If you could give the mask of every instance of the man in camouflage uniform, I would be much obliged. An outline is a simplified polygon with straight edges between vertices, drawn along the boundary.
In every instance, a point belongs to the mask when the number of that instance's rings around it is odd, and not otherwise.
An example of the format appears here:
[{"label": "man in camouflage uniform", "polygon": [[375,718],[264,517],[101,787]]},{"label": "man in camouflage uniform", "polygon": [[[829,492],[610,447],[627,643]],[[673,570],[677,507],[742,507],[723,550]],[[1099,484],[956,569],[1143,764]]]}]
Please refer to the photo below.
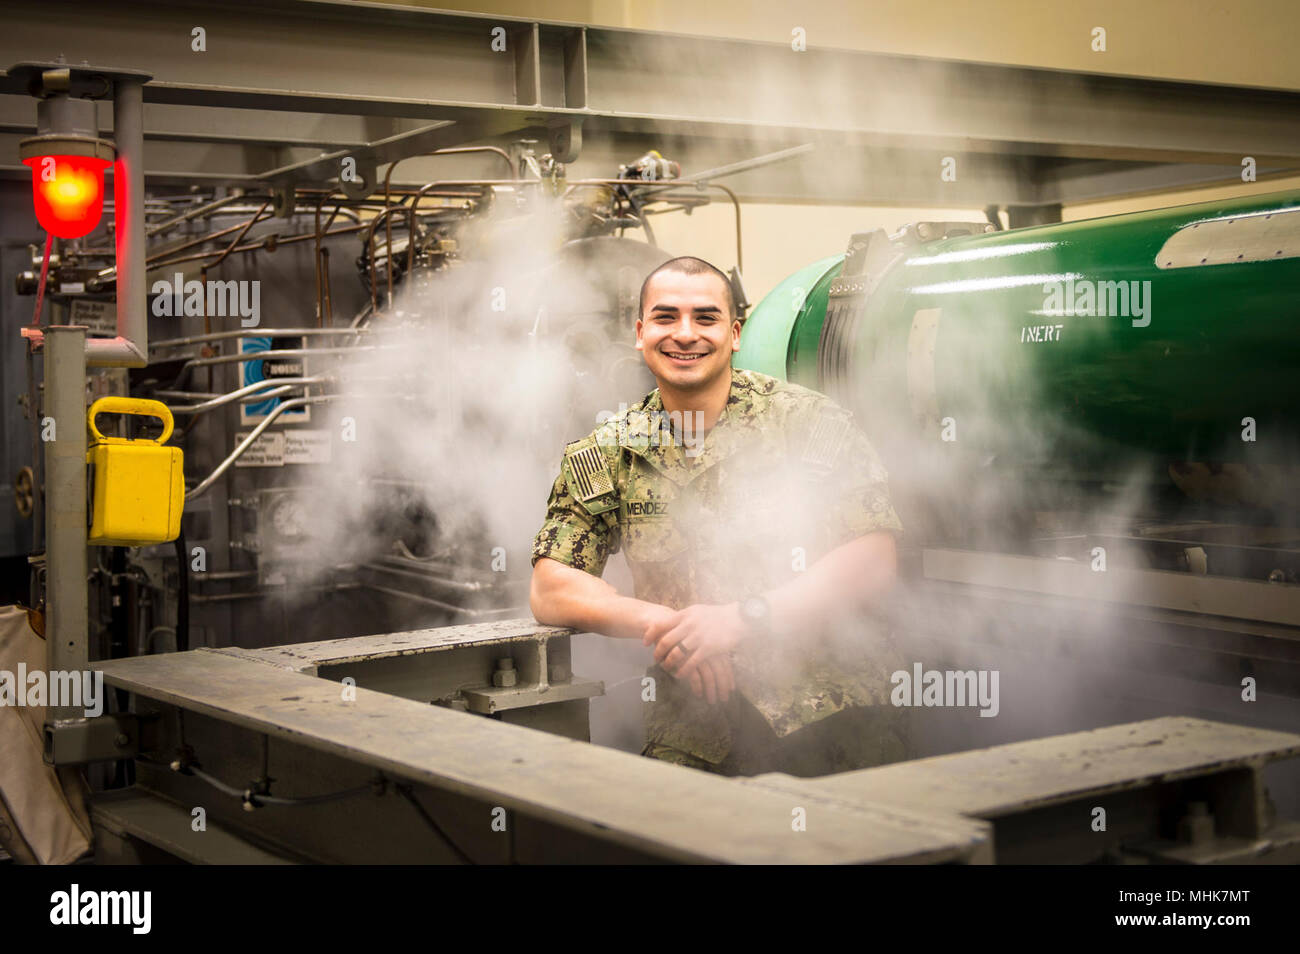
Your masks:
[{"label": "man in camouflage uniform", "polygon": [[[643,286],[637,345],[660,386],[641,402],[567,447],[533,551],[532,611],[540,622],[641,640],[654,648],[654,700],[647,713],[645,755],[734,776],[770,771],[816,776],[905,758],[904,714],[890,705],[890,673],[905,667],[886,634],[859,612],[886,592],[895,574],[895,537],[903,531],[888,498],[885,473],[870,445],[844,410],[819,393],[729,365],[741,334],[730,284],[722,273],[696,258],[675,259],[652,273]],[[622,549],[632,573],[636,598],[622,597],[600,578],[609,555]]]}]

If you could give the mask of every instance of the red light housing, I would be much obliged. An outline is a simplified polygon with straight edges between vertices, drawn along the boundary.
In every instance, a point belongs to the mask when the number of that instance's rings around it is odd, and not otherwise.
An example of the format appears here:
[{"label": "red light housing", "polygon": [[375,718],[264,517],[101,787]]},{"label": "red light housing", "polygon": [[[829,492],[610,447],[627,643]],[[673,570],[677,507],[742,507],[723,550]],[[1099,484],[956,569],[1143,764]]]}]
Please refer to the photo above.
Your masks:
[{"label": "red light housing", "polygon": [[110,163],[102,158],[73,155],[30,156],[22,161],[32,169],[32,184],[35,213],[40,225],[52,235],[66,239],[80,238],[93,230],[102,218],[104,194],[104,171]]}]

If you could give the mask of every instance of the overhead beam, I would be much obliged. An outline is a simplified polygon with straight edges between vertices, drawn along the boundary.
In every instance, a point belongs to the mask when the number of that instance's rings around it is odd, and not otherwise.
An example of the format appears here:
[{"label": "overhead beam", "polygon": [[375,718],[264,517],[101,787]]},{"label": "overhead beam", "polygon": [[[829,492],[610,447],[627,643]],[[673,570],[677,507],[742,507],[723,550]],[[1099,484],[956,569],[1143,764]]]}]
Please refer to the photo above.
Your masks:
[{"label": "overhead beam", "polygon": [[[1049,173],[1050,185],[1045,186],[1058,203],[1070,204],[1124,196],[1152,194],[1176,188],[1196,188],[1205,186],[1242,184],[1240,165],[1188,164],[1150,164],[1095,161],[1081,163]],[[1268,181],[1284,177],[1300,175],[1300,163],[1291,163],[1289,167],[1261,166],[1256,169],[1256,181],[1262,191],[1269,191]]]},{"label": "overhead beam", "polygon": [[[811,155],[723,179],[743,202],[760,202],[925,207],[1029,206],[1076,203],[1210,185],[1240,183],[1240,169],[1232,166],[1084,161],[1055,167],[1029,156],[957,155],[958,180],[946,183],[938,176],[942,154],[880,149],[845,151],[824,144]],[[278,146],[256,142],[156,138],[158,134],[146,134],[146,178],[151,184],[212,183],[259,189],[273,185],[277,170],[300,169],[299,181],[337,177],[340,156],[365,154],[359,146],[339,149],[322,156],[320,148],[308,145]],[[788,144],[764,140],[748,143],[689,138],[623,135],[587,139],[579,161],[568,167],[571,179],[607,177],[625,162],[654,147],[681,163],[685,173],[711,168]],[[395,187],[413,187],[438,179],[501,178],[504,171],[498,159],[470,156],[413,157],[403,162],[393,179]],[[0,132],[0,167],[0,175],[28,178],[31,171],[17,162],[17,141],[31,133]],[[1300,174],[1300,168],[1289,170],[1266,167],[1258,170],[1259,189],[1267,192],[1269,179]]]},{"label": "overhead beam", "polygon": [[[426,125],[423,121],[361,116],[329,115],[281,111],[236,109],[212,107],[202,109],[162,104],[147,104],[144,109],[146,138],[156,140],[245,143],[260,145],[304,146],[330,148],[359,145]],[[28,95],[0,95],[0,131],[33,135],[35,131],[35,100]],[[111,136],[112,124],[111,107],[101,101],[97,118],[101,133]]]},{"label": "overhead beam", "polygon": [[[128,0],[109,8],[71,0],[50,0],[38,10],[26,5],[11,12],[0,40],[0,65],[64,54],[69,61],[128,63],[156,76],[144,90],[150,178],[280,185],[334,180],[345,156],[381,171],[385,163],[450,145],[528,137],[576,157],[569,174],[602,176],[648,147],[671,151],[689,172],[808,141],[819,145],[815,155],[727,180],[747,200],[980,206],[1056,204],[1232,180],[1245,155],[1255,158],[1261,180],[1300,166],[1299,94],[824,50],[794,53],[789,46],[330,0],[157,4]],[[31,102],[13,76],[0,76],[0,135],[27,132],[32,121]],[[443,163],[401,168],[407,183],[442,173]],[[957,181],[940,180],[934,166],[946,156],[958,160]],[[205,51],[191,48],[194,28],[205,29]],[[0,166],[6,172],[16,163],[7,147]]]},{"label": "overhead beam", "polygon": [[[1293,121],[1300,94],[1014,68],[826,50],[794,53],[787,46],[594,28],[586,29],[587,112],[566,103],[580,100],[565,75],[566,51],[572,64],[574,26],[468,14],[303,0],[209,6],[124,2],[108,8],[83,2],[53,1],[12,11],[0,43],[0,63],[66,54],[70,61],[127,62],[156,76],[147,92],[148,102],[464,120],[467,111],[537,106],[518,117],[536,122],[585,114],[651,133],[667,123],[679,131],[741,134],[759,126],[793,133],[821,130],[862,136],[879,145],[1152,161],[1236,162],[1248,154],[1262,164],[1300,155],[1300,128]],[[191,29],[205,27],[207,52],[191,50]],[[507,50],[493,50],[493,27],[507,30]]]}]

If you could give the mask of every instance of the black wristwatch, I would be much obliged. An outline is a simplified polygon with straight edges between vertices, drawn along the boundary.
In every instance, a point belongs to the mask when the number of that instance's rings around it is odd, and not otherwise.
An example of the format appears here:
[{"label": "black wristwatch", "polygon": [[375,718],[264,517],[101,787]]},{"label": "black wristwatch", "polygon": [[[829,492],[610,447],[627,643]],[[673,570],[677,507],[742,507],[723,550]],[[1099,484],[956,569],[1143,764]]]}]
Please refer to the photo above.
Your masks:
[{"label": "black wristwatch", "polygon": [[771,612],[769,602],[761,595],[750,595],[739,603],[739,610],[741,618],[756,635],[768,635],[771,631]]}]

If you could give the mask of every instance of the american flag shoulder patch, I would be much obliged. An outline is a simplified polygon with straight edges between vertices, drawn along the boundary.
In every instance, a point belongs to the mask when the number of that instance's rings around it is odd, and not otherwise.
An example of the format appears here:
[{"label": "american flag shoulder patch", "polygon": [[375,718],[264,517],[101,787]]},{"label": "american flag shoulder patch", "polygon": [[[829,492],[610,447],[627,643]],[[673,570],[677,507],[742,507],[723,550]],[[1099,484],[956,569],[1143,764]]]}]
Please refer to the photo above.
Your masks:
[{"label": "american flag shoulder patch", "polygon": [[607,460],[595,442],[589,439],[584,439],[568,446],[565,454],[570,474],[570,490],[579,502],[586,504],[603,496],[614,493],[614,484]]},{"label": "american flag shoulder patch", "polygon": [[802,457],[804,463],[814,470],[829,473],[833,468],[850,427],[850,421],[847,413],[837,408],[826,408],[819,413],[808,436]]}]

